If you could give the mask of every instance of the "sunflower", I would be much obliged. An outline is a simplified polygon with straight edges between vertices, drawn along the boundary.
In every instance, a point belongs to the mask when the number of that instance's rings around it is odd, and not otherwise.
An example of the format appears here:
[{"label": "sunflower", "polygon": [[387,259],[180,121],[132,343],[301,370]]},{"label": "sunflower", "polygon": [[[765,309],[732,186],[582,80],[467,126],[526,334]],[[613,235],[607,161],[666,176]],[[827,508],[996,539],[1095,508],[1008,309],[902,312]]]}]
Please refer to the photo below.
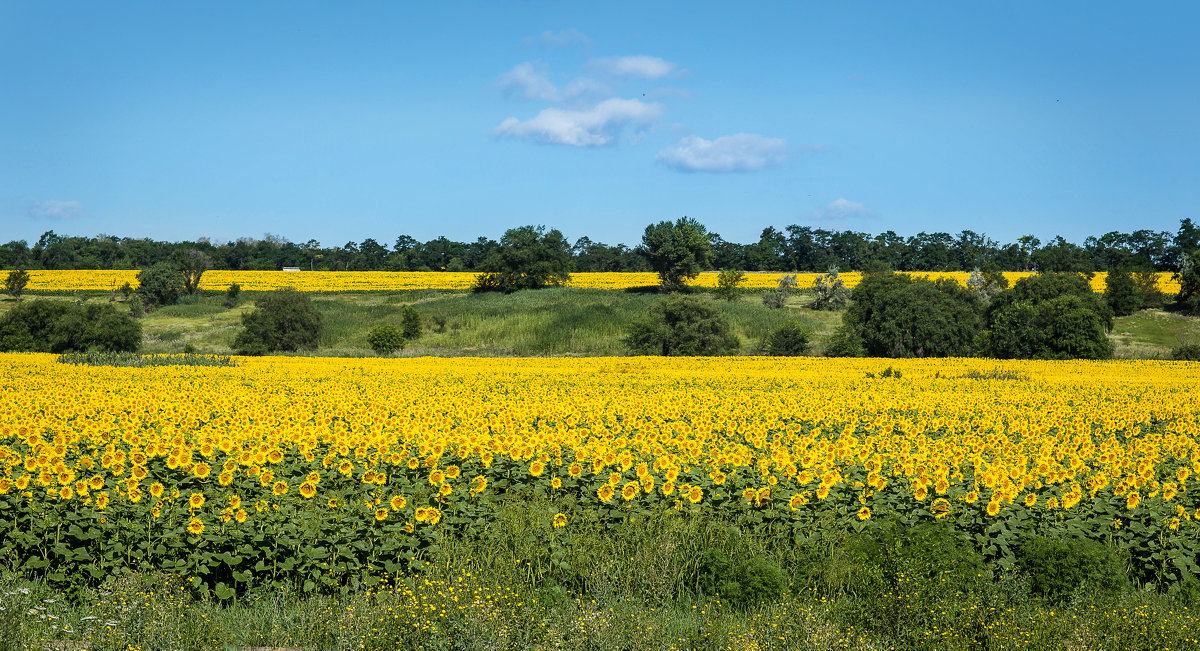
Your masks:
[{"label": "sunflower", "polygon": [[567,517],[561,512],[556,514],[553,518],[552,523],[555,528],[561,528],[565,526],[567,522]]},{"label": "sunflower", "polygon": [[237,509],[241,508],[242,499],[237,495],[231,495],[229,498],[229,502],[230,508]]},{"label": "sunflower", "polygon": [[969,504],[972,504],[979,500],[979,495],[977,491],[973,490],[967,493],[964,497],[964,501]]},{"label": "sunflower", "polygon": [[338,508],[339,504],[337,498],[332,498],[327,501],[327,507],[333,509]]},{"label": "sunflower", "polygon": [[344,460],[338,465],[337,471],[344,476],[348,476],[353,475],[354,467],[353,463],[349,460]]},{"label": "sunflower", "polygon": [[388,514],[388,510],[385,508],[380,508],[375,511],[374,516],[377,521],[381,521],[387,518]]},{"label": "sunflower", "polygon": [[140,489],[135,487],[129,489],[126,495],[130,502],[134,503],[138,503],[142,499],[143,495]]},{"label": "sunflower", "polygon": [[95,507],[100,510],[102,510],[108,505],[109,501],[109,496],[107,492],[101,492],[96,495],[95,500]]},{"label": "sunflower", "polygon": [[692,486],[688,492],[687,497],[688,501],[693,504],[699,503],[703,498],[703,491],[701,487],[697,486]]},{"label": "sunflower", "polygon": [[858,512],[857,516],[860,521],[869,519],[871,516],[871,511],[869,507],[863,506]]},{"label": "sunflower", "polygon": [[438,497],[443,498],[448,497],[453,491],[452,485],[448,483],[444,483],[439,486],[438,493]]},{"label": "sunflower", "polygon": [[986,511],[989,516],[995,516],[999,513],[1000,507],[999,502],[993,499],[987,504]]},{"label": "sunflower", "polygon": [[935,517],[939,519],[949,514],[951,506],[949,501],[945,498],[936,498],[931,505],[931,510],[935,515]]},{"label": "sunflower", "polygon": [[206,479],[211,473],[211,467],[208,463],[202,462],[194,465],[192,468],[193,475],[201,479]]},{"label": "sunflower", "polygon": [[675,485],[672,481],[668,480],[663,483],[661,489],[664,495],[672,495],[675,491]]},{"label": "sunflower", "polygon": [[[1172,530],[1177,530],[1179,526],[1181,521],[1178,517],[1173,517],[1168,524],[1168,528]],[[98,504],[100,499],[97,499]]]},{"label": "sunflower", "polygon": [[305,481],[314,485],[319,484],[321,477],[319,473],[315,471],[309,473],[306,477]]},{"label": "sunflower", "polygon": [[234,519],[239,523],[244,523],[247,518],[247,511],[239,509],[234,515]]},{"label": "sunflower", "polygon": [[415,510],[414,517],[417,522],[423,522],[426,520],[428,512],[428,507],[419,507]]},{"label": "sunflower", "polygon": [[528,471],[531,476],[536,477],[540,477],[544,472],[545,468],[545,464],[539,460],[534,460],[530,465]]},{"label": "sunflower", "polygon": [[568,471],[568,475],[572,478],[576,479],[580,477],[582,473],[583,469],[581,463],[575,462],[569,466]]},{"label": "sunflower", "polygon": [[621,496],[626,501],[630,501],[640,492],[641,488],[639,483],[635,481],[629,481],[622,487]]},{"label": "sunflower", "polygon": [[621,474],[616,472],[612,472],[608,479],[608,484],[615,486],[621,482],[622,476]]},{"label": "sunflower", "polygon": [[309,499],[315,496],[316,492],[316,486],[308,481],[304,481],[299,488],[299,492],[303,498]]},{"label": "sunflower", "polygon": [[442,484],[445,480],[445,473],[441,470],[435,470],[430,473],[428,480],[430,484],[436,486]]},{"label": "sunflower", "polygon": [[195,492],[189,498],[189,508],[192,510],[196,510],[202,508],[206,500],[204,494],[201,492]]},{"label": "sunflower", "polygon": [[1140,496],[1137,491],[1133,491],[1129,493],[1126,502],[1126,506],[1128,510],[1132,510],[1136,509],[1140,502]]},{"label": "sunflower", "polygon": [[1037,494],[1031,492],[1025,497],[1024,503],[1026,507],[1031,508],[1037,504],[1038,498]]},{"label": "sunflower", "polygon": [[105,482],[104,478],[100,475],[95,475],[88,480],[88,486],[91,490],[96,491],[101,490],[104,486]]},{"label": "sunflower", "polygon": [[432,507],[428,507],[426,514],[426,519],[429,524],[434,525],[438,524],[442,516],[442,515],[438,509]]},{"label": "sunflower", "polygon": [[287,493],[289,488],[287,483],[281,480],[274,483],[271,488],[272,494],[278,496],[283,495]]},{"label": "sunflower", "polygon": [[233,474],[228,471],[224,471],[218,475],[218,483],[222,486],[228,486],[232,483],[233,479]]},{"label": "sunflower", "polygon": [[187,530],[193,535],[197,536],[203,533],[205,527],[202,521],[196,517],[192,517],[187,526]]},{"label": "sunflower", "polygon": [[798,510],[799,508],[807,503],[807,501],[802,494],[798,493],[789,498],[789,506],[792,511]]},{"label": "sunflower", "polygon": [[597,492],[600,501],[607,502],[613,499],[615,491],[611,483],[605,483]]},{"label": "sunflower", "polygon": [[748,503],[752,502],[756,496],[756,492],[754,488],[749,487],[743,490],[742,496]]}]

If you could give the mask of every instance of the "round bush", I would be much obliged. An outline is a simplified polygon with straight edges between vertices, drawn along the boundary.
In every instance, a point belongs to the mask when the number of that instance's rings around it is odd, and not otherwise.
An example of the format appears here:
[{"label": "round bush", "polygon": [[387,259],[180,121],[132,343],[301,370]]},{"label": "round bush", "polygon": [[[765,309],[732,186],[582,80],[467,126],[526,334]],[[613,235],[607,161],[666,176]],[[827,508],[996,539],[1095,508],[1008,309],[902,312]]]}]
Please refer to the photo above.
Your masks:
[{"label": "round bush", "polygon": [[406,342],[403,332],[395,325],[388,323],[373,326],[367,337],[368,343],[377,354],[386,355],[403,348]]},{"label": "round bush", "polygon": [[770,333],[763,342],[763,353],[772,356],[800,356],[808,353],[810,346],[810,332],[797,322],[786,322]]}]

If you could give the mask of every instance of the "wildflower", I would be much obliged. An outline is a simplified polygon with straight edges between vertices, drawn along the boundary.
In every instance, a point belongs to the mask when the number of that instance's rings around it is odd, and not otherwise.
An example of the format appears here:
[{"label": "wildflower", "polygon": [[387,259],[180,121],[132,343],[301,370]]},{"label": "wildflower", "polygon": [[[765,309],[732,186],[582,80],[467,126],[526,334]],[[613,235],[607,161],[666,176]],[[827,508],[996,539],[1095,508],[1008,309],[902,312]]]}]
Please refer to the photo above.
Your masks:
[{"label": "wildflower", "polygon": [[205,527],[202,521],[197,517],[192,517],[189,522],[187,528],[188,532],[197,536],[203,533]]},{"label": "wildflower", "polygon": [[567,517],[561,512],[556,514],[553,518],[552,523],[555,528],[561,528],[565,526],[567,522]]}]

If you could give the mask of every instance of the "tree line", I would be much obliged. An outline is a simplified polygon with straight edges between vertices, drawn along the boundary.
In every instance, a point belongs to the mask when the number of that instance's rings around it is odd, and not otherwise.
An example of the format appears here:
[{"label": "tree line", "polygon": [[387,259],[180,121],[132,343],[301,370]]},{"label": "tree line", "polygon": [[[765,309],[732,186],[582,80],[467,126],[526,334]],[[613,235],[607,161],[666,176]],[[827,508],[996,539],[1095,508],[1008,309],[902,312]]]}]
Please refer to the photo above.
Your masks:
[{"label": "tree line", "polygon": [[[976,231],[920,233],[906,237],[889,230],[879,234],[791,225],[781,230],[771,226],[763,229],[756,243],[731,243],[716,233],[705,232],[711,253],[709,268],[730,268],[748,271],[823,271],[835,266],[847,271],[885,268],[900,271],[968,271],[985,266],[1003,271],[1088,272],[1128,269],[1175,271],[1186,255],[1200,247],[1200,226],[1185,218],[1175,233],[1142,229],[1127,233],[1115,231],[1074,243],[1060,236],[1045,242],[1030,234],[1004,244]],[[480,237],[470,242],[454,241],[443,236],[424,242],[402,234],[389,245],[372,238],[330,247],[312,239],[300,244],[269,234],[261,239],[245,238],[219,243],[204,239],[176,242],[102,235],[91,237],[63,236],[47,230],[33,245],[19,239],[0,245],[0,269],[141,269],[176,260],[186,250],[200,251],[211,260],[211,268],[227,270],[277,270],[283,267],[333,271],[489,271],[498,256],[509,255],[501,241]],[[556,255],[567,256],[574,272],[655,271],[638,246],[608,245],[584,236],[572,243],[554,229]]]}]

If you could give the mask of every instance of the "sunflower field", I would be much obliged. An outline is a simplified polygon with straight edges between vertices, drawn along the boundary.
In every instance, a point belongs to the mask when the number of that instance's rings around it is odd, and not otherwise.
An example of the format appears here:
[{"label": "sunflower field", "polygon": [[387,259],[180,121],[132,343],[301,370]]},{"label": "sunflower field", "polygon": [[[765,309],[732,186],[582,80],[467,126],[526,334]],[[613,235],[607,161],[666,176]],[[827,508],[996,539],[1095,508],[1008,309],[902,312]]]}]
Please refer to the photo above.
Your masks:
[{"label": "sunflower field", "polygon": [[606,561],[605,540],[657,518],[695,516],[736,528],[766,547],[785,549],[829,532],[852,537],[870,526],[942,524],[1001,569],[1013,566],[1016,546],[1029,534],[1111,544],[1127,555],[1129,573],[1145,585],[1174,586],[1200,573],[1200,364],[1147,361],[1075,362],[918,361],[801,358],[379,359],[239,358],[237,366],[98,367],[57,363],[52,355],[0,354],[0,562],[64,588],[98,583],[127,570],[167,572],[222,600],[265,585],[307,593],[337,593],[375,586],[383,577],[407,574],[462,541],[496,538],[499,517],[519,508],[531,546],[546,554],[515,559],[534,580],[551,578],[576,590],[591,590]]},{"label": "sunflower field", "polygon": [[[359,292],[433,289],[446,290],[465,290],[471,288],[478,274],[473,272],[309,271],[246,271],[212,270],[204,273],[199,288],[206,291],[224,291],[234,282],[246,291],[267,291],[288,287],[307,292]],[[29,292],[115,291],[125,283],[138,287],[137,270],[30,270]],[[595,289],[624,289],[659,285],[659,277],[653,273],[631,272],[585,272],[572,274],[568,286]],[[772,272],[745,274],[741,287],[752,289],[773,289],[785,274]],[[904,272],[908,275],[929,279],[950,278],[965,286],[970,274],[966,272]],[[1158,273],[1158,288],[1166,294],[1177,294],[1180,286],[1171,273]],[[695,287],[716,288],[719,272],[704,272],[686,284]],[[1090,282],[1094,292],[1104,292],[1107,272],[1093,274]],[[797,287],[808,288],[821,273],[797,273]],[[848,288],[856,286],[863,276],[857,272],[842,272],[840,277]],[[1004,272],[1009,285],[1034,274],[1030,272]]]}]

